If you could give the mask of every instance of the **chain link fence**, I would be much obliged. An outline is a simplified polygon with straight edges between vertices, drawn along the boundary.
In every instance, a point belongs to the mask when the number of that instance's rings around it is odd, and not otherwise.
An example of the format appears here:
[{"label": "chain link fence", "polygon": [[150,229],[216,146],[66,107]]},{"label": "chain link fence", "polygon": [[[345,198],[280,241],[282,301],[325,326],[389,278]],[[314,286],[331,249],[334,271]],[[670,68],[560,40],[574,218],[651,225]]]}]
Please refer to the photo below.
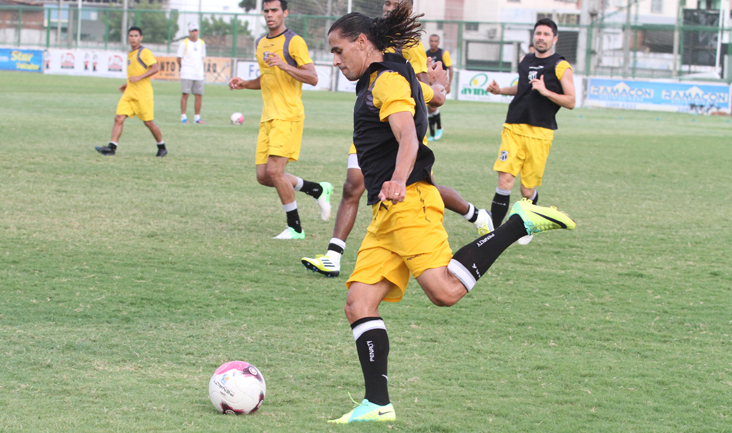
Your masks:
[{"label": "chain link fence", "polygon": [[[174,55],[179,41],[188,36],[188,23],[198,23],[210,56],[254,58],[254,40],[268,31],[260,13],[229,13],[185,12],[161,10],[159,4],[141,4],[125,12],[118,8],[65,8],[60,11],[54,7],[0,6],[0,44],[12,47],[59,48],[87,48],[111,50],[127,50],[125,29],[134,24],[144,30],[144,44],[157,53]],[[718,15],[704,11],[684,10],[684,26],[593,22],[587,26],[561,24],[557,49],[574,67],[576,72],[586,75],[631,78],[676,78],[732,81],[731,67],[732,63],[732,29],[721,27]],[[440,21],[424,19],[425,45],[429,35],[436,34],[441,37],[441,46],[450,51],[456,67],[462,69],[507,72],[515,71],[521,57],[528,51],[532,36],[533,23],[499,23],[456,21]],[[331,0],[323,6],[322,2],[292,2],[286,26],[305,38],[315,62],[328,62],[332,60],[327,43],[327,30],[337,17],[347,12],[348,0]],[[351,0],[352,10],[375,16],[381,13],[381,3],[370,0]]]}]

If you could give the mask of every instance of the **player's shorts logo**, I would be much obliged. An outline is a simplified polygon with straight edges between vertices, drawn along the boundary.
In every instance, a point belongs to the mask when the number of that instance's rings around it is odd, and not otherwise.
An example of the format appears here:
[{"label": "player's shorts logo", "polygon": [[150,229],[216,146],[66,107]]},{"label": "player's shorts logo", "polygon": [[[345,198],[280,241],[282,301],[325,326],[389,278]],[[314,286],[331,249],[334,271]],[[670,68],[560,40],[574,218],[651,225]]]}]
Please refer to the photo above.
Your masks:
[{"label": "player's shorts logo", "polygon": [[506,161],[508,157],[508,151],[501,151],[500,156],[500,160],[502,161]]}]

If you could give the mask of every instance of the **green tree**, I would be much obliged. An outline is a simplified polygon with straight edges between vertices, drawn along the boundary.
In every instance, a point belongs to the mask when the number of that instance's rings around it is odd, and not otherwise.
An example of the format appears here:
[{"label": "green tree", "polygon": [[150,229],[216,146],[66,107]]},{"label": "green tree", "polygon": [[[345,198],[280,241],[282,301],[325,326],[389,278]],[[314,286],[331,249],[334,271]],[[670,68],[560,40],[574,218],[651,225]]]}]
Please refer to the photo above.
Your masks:
[{"label": "green tree", "polygon": [[234,26],[237,26],[237,36],[251,35],[251,31],[249,28],[249,22],[247,21],[242,22],[237,19],[233,19],[230,21],[226,21],[223,17],[219,18],[212,16],[210,20],[204,17],[201,23],[201,34],[206,37],[212,36],[214,37],[231,35],[233,34]]},{"label": "green tree", "polygon": [[256,0],[241,0],[238,6],[248,12],[248,11],[256,9]]},{"label": "green tree", "polygon": [[[154,43],[159,44],[168,42],[168,27],[170,24],[170,33],[171,39],[178,31],[178,11],[174,10],[170,11],[170,18],[168,18],[168,13],[161,10],[162,6],[160,3],[146,3],[134,4],[134,8],[128,9],[128,26],[133,26],[138,25],[143,31],[144,39],[144,43]],[[120,40],[122,31],[121,27],[122,23],[123,12],[119,10],[110,12],[110,19],[109,23],[110,29],[109,40]]]}]

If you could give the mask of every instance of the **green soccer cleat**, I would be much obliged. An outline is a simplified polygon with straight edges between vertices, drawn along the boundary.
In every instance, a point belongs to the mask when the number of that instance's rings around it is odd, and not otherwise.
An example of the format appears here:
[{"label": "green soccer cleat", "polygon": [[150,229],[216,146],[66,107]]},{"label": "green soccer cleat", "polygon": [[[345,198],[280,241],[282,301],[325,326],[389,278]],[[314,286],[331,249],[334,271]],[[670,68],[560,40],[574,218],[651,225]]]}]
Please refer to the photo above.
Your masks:
[{"label": "green soccer cleat", "polygon": [[395,421],[396,419],[394,409],[391,403],[384,406],[380,406],[370,402],[365,398],[356,408],[337,419],[328,421],[329,423],[342,424],[346,424],[354,422],[385,421]]},{"label": "green soccer cleat", "polygon": [[291,227],[287,227],[286,229],[277,236],[272,239],[285,240],[301,240],[305,238],[304,230],[298,233],[296,230]]},{"label": "green soccer cleat", "polygon": [[340,265],[339,260],[334,260],[327,255],[317,255],[316,258],[311,258],[303,257],[301,260],[303,266],[312,271],[320,273],[328,277],[338,277],[340,272]]},{"label": "green soccer cleat", "polygon": [[532,235],[538,233],[556,229],[564,229],[573,230],[577,225],[569,216],[553,207],[545,207],[534,205],[530,199],[524,199],[515,203],[508,218],[517,213],[522,219],[528,235]]},{"label": "green soccer cleat", "polygon": [[327,182],[320,182],[320,184],[323,189],[323,191],[320,197],[315,200],[320,208],[321,216],[322,221],[328,221],[331,213],[331,208],[330,199],[333,191],[333,187],[331,183]]}]

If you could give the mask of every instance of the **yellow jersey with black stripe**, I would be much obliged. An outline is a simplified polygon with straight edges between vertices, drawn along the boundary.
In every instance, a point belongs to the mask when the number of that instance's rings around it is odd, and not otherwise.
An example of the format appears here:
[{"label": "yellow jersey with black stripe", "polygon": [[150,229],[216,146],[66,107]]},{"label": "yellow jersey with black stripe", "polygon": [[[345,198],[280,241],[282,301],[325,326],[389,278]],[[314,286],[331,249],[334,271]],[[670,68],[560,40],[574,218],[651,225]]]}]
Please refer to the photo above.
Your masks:
[{"label": "yellow jersey with black stripe", "polygon": [[395,53],[404,57],[410,64],[413,68],[416,74],[427,73],[427,58],[425,48],[422,42],[420,40],[417,44],[406,48],[389,48],[383,52],[386,53]]},{"label": "yellow jersey with black stripe", "polygon": [[150,50],[140,45],[138,49],[128,52],[127,61],[127,85],[124,96],[131,100],[153,99],[153,90],[150,76],[144,79],[134,83],[130,82],[130,77],[142,75],[150,69],[157,61]]},{"label": "yellow jersey with black stripe", "polygon": [[307,46],[303,38],[290,30],[286,30],[281,34],[275,37],[263,36],[256,41],[256,55],[260,71],[261,90],[264,106],[260,122],[264,122],[275,119],[293,121],[304,119],[304,108],[302,102],[302,83],[285,72],[277,66],[268,67],[264,59],[273,54],[278,56],[291,66],[296,67],[312,63]]}]

